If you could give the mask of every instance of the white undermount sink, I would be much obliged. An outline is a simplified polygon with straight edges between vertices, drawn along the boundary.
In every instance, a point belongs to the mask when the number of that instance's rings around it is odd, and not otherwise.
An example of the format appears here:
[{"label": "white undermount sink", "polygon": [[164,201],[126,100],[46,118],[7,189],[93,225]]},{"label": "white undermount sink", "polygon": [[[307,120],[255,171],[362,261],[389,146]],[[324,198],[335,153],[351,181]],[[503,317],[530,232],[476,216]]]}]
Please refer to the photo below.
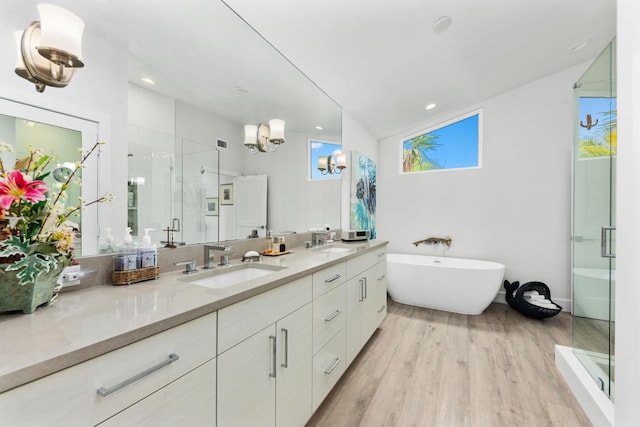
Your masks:
[{"label": "white undermount sink", "polygon": [[219,267],[218,269],[208,273],[202,273],[189,277],[185,277],[178,280],[195,285],[201,286],[213,289],[221,289],[254,279],[272,274],[284,268],[284,267],[262,265],[250,264],[241,264],[243,265],[228,267]]}]

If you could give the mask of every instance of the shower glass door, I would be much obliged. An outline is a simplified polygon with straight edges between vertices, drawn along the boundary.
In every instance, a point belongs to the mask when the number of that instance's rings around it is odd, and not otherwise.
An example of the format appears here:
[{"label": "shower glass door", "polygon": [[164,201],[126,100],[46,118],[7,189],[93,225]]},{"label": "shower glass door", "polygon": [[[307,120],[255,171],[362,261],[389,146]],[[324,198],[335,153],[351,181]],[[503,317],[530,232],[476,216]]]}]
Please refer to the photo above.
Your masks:
[{"label": "shower glass door", "polygon": [[574,87],[575,113],[575,138],[573,156],[573,231],[572,235],[573,329],[573,346],[575,354],[604,393],[613,400],[614,396],[615,362],[614,348],[615,340],[615,314],[614,310],[615,292],[615,228],[616,126],[615,39],[595,61]]}]

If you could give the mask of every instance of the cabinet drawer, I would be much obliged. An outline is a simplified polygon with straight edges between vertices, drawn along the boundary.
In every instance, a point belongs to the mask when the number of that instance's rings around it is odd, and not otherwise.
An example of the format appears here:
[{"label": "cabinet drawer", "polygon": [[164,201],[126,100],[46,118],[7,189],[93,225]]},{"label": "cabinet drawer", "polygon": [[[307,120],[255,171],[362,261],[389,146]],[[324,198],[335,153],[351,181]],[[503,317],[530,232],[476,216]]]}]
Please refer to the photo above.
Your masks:
[{"label": "cabinet drawer", "polygon": [[313,276],[313,298],[316,298],[328,292],[344,282],[346,273],[346,262],[342,262],[331,266],[312,274]]},{"label": "cabinet drawer", "polygon": [[203,426],[211,426],[215,424],[216,416],[216,361],[212,360],[182,377],[104,422],[99,427],[146,426],[174,426],[183,425],[192,427]]},{"label": "cabinet drawer", "polygon": [[313,358],[313,410],[316,410],[334,386],[345,371],[345,332],[343,328],[339,333],[332,338]]},{"label": "cabinet drawer", "polygon": [[358,274],[359,274],[378,263],[385,261],[387,248],[385,247],[378,248],[355,258],[350,259],[346,261],[346,273],[348,279],[353,277]]},{"label": "cabinet drawer", "polygon": [[343,284],[318,298],[313,301],[313,354],[317,352],[340,330],[344,328],[345,324],[345,306],[346,300],[345,289],[345,285]]},{"label": "cabinet drawer", "polygon": [[[51,425],[80,426],[94,425],[110,417],[146,397],[216,356],[216,313],[194,320],[46,377],[3,393],[0,399],[0,425]],[[151,368],[163,365],[159,369],[105,396],[98,394],[98,390],[113,388]],[[168,364],[170,354],[178,355],[178,359]]]},{"label": "cabinet drawer", "polygon": [[310,302],[312,298],[312,280],[310,275],[232,305],[221,309],[218,313],[219,332],[218,337],[218,354],[220,354],[259,331]]},{"label": "cabinet drawer", "polygon": [[371,295],[376,295],[382,293],[386,294],[387,290],[386,267],[386,262],[382,262],[377,264],[372,268],[371,273],[368,277],[369,284],[367,285],[371,288],[368,290]]}]

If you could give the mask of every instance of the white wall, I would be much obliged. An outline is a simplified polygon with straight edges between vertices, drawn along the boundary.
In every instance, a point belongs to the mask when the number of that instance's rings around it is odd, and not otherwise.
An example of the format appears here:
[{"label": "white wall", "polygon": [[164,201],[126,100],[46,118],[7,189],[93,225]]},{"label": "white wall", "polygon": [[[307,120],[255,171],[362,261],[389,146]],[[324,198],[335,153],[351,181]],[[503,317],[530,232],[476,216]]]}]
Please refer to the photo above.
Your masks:
[{"label": "white wall", "polygon": [[74,78],[66,88],[48,88],[42,93],[37,93],[32,84],[14,74],[17,53],[12,32],[16,30],[23,30],[28,23],[37,17],[37,12],[34,7],[32,16],[18,16],[3,12],[0,16],[0,26],[3,30],[0,36],[0,50],[6,54],[0,57],[0,96],[10,99],[99,122],[99,139],[108,143],[100,161],[109,166],[100,175],[106,179],[101,181],[100,193],[106,191],[119,195],[114,201],[100,206],[100,221],[110,223],[115,229],[124,229],[126,223],[127,89],[128,70],[127,63],[127,49],[94,33],[89,29],[85,29],[83,40],[83,55],[86,66],[78,71]]},{"label": "white wall", "polygon": [[615,425],[619,427],[637,426],[640,415],[640,370],[637,365],[640,360],[640,341],[638,337],[640,289],[640,229],[639,224],[640,210],[640,28],[637,23],[640,12],[640,4],[635,0],[618,0],[618,83],[618,130],[617,223],[616,295],[615,350],[616,355],[615,402]]},{"label": "white wall", "polygon": [[[360,152],[374,161],[378,167],[378,178],[380,171],[380,167],[378,141],[347,112],[343,110],[342,117],[342,126],[343,152],[348,153],[348,165],[347,169],[343,170],[341,186],[341,223],[342,229],[350,229],[350,190],[351,168],[351,156],[354,151]],[[377,210],[379,215],[380,209]]]},{"label": "white wall", "polygon": [[425,253],[430,249],[422,245],[416,248],[410,243],[431,236],[451,236],[454,242],[447,256],[497,261],[506,265],[505,279],[512,281],[518,280],[522,283],[535,280],[547,283],[552,291],[552,298],[569,310],[571,296],[570,271],[571,150],[573,137],[573,110],[572,85],[585,70],[588,63],[561,72],[504,93],[464,110],[460,114],[482,108],[482,168],[409,174],[400,174],[402,138],[435,125],[453,116],[441,117],[399,135],[385,139],[380,143],[379,215],[378,220],[380,237],[390,241],[389,251],[401,253]]}]

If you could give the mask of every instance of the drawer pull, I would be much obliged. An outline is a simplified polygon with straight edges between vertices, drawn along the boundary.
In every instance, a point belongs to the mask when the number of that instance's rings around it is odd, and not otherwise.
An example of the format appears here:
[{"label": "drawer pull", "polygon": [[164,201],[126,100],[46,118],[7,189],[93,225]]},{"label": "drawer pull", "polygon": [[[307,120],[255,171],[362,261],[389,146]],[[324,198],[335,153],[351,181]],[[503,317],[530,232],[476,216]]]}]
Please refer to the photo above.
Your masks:
[{"label": "drawer pull", "polygon": [[285,328],[281,328],[281,331],[283,335],[284,355],[284,361],[281,365],[281,367],[286,368],[288,368],[288,330]]},{"label": "drawer pull", "polygon": [[324,371],[325,374],[331,374],[332,372],[338,365],[341,361],[342,359],[338,357],[337,357],[333,364],[329,369]]},{"label": "drawer pull", "polygon": [[272,372],[269,373],[269,377],[275,378],[276,376],[276,372],[277,368],[276,363],[276,354],[277,350],[276,345],[276,337],[270,334],[269,338],[271,342],[272,348]]},{"label": "drawer pull", "polygon": [[179,356],[173,353],[169,355],[168,359],[150,368],[131,377],[112,387],[108,388],[102,387],[97,389],[97,393],[102,396],[106,397],[115,392],[149,375],[178,360]]},{"label": "drawer pull", "polygon": [[335,275],[327,279],[325,279],[324,283],[330,283],[342,277],[341,274],[335,274]]},{"label": "drawer pull", "polygon": [[380,309],[381,310],[379,310],[376,312],[381,313],[385,310],[386,306],[384,305],[382,305]]},{"label": "drawer pull", "polygon": [[334,313],[324,319],[327,322],[329,322],[336,318],[337,316],[341,314],[341,310],[336,310]]},{"label": "drawer pull", "polygon": [[379,281],[381,281],[385,279],[386,277],[387,276],[383,275],[379,277],[378,280]]},{"label": "drawer pull", "polygon": [[378,257],[382,257],[386,255],[386,254],[387,253],[383,252],[377,255]]}]

